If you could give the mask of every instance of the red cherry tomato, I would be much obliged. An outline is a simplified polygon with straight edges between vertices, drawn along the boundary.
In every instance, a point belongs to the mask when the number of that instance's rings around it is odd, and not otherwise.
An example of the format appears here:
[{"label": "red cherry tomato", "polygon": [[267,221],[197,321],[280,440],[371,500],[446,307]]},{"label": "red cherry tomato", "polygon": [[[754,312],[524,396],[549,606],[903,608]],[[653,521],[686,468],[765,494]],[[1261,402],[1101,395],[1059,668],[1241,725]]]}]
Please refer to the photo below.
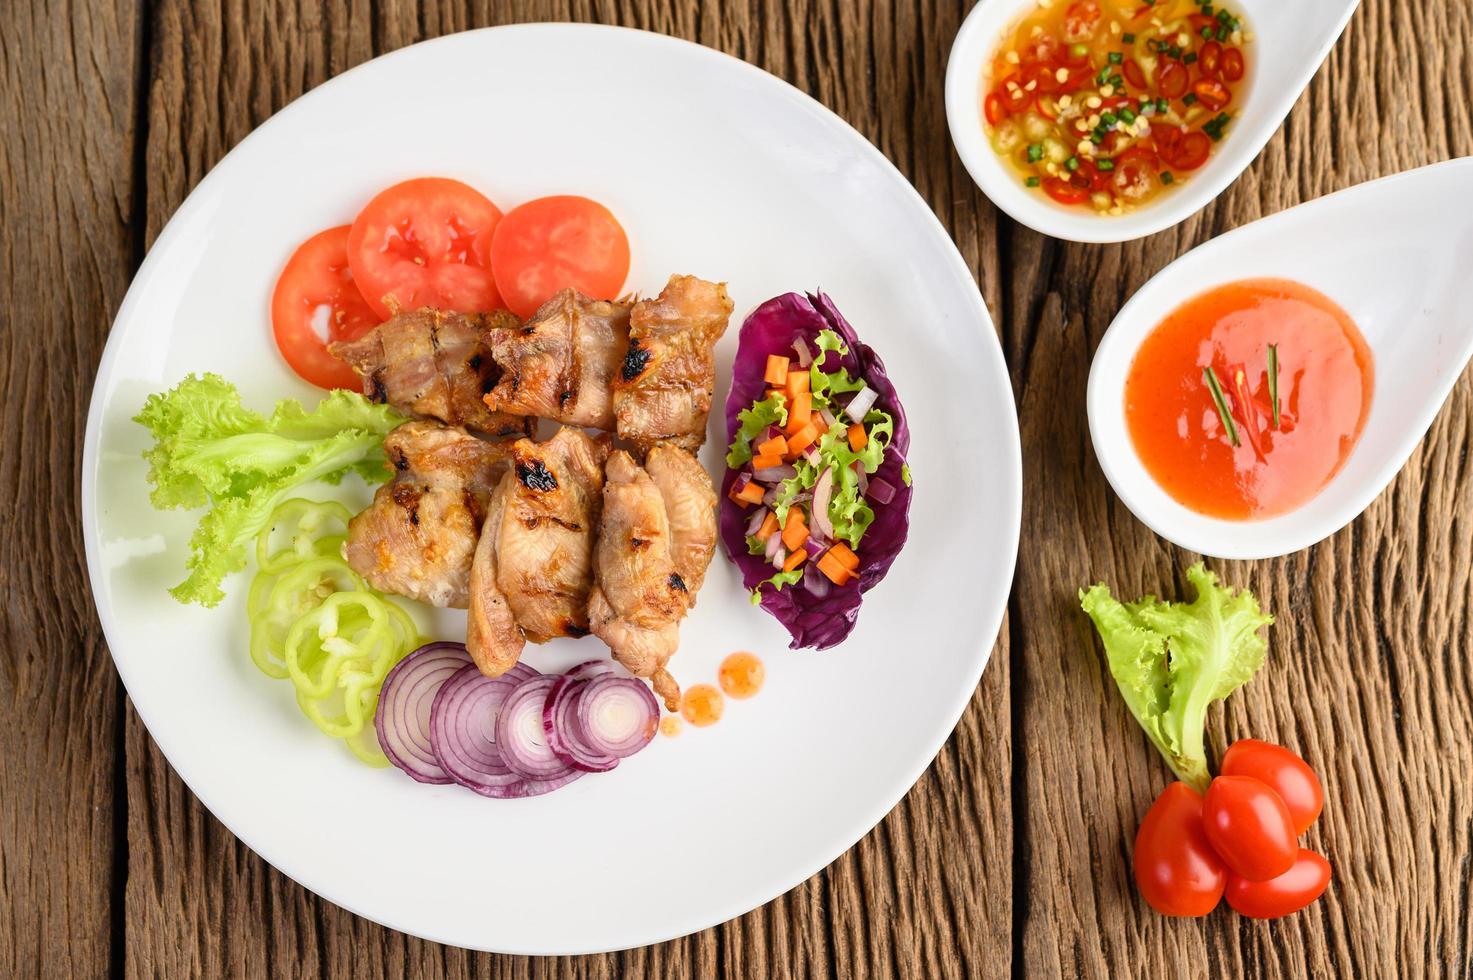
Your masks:
[{"label": "red cherry tomato", "polygon": [[1216,41],[1209,41],[1200,48],[1198,55],[1198,69],[1203,77],[1212,78],[1218,77],[1221,65],[1221,60],[1223,52],[1222,46]]},{"label": "red cherry tomato", "polygon": [[1232,93],[1223,83],[1214,79],[1204,78],[1195,82],[1192,87],[1193,91],[1204,106],[1214,111],[1219,110],[1226,106],[1232,100]]},{"label": "red cherry tomato", "polygon": [[1147,81],[1143,71],[1135,58],[1130,58],[1123,63],[1123,76],[1132,87],[1143,90],[1147,88]]},{"label": "red cherry tomato", "polygon": [[1100,5],[1094,0],[1081,0],[1070,5],[1066,12],[1063,25],[1065,39],[1072,42],[1078,42],[1090,38],[1094,33],[1101,19]]},{"label": "red cherry tomato", "polygon": [[1146,813],[1136,836],[1133,858],[1133,867],[1137,885],[1148,904],[1161,913],[1173,916],[1202,916],[1211,911],[1222,897],[1227,877],[1225,866],[1205,837],[1202,822],[1203,798],[1185,783],[1175,782],[1164,790]]},{"label": "red cherry tomato", "polygon": [[1001,123],[1007,117],[1007,111],[1001,98],[995,92],[988,95],[984,101],[984,114],[988,123],[995,126]]},{"label": "red cherry tomato", "polygon": [[1292,819],[1282,798],[1266,784],[1247,776],[1219,776],[1211,782],[1203,803],[1203,827],[1206,837],[1228,868],[1238,876],[1253,881],[1266,881],[1285,873],[1294,863],[1299,849]]},{"label": "red cherry tomato", "polygon": [[1326,889],[1332,877],[1331,867],[1325,858],[1310,850],[1300,849],[1291,868],[1278,877],[1265,881],[1251,881],[1229,873],[1225,893],[1229,905],[1244,916],[1261,919],[1279,918],[1301,910],[1318,899]]},{"label": "red cherry tomato", "polygon": [[322,231],[302,243],[290,257],[276,284],[272,299],[272,328],[278,348],[293,370],[310,383],[326,388],[358,388],[359,380],[354,371],[327,351],[327,342],[356,339],[381,321],[354,283],[347,256],[348,225]]},{"label": "red cherry tomato", "polygon": [[1053,177],[1045,177],[1042,181],[1042,188],[1053,199],[1063,204],[1069,205],[1081,203],[1088,199],[1090,193],[1088,189],[1074,186],[1069,182]]},{"label": "red cherry tomato", "polygon": [[348,258],[355,280],[368,303],[382,319],[393,315],[389,301],[403,311],[429,306],[459,312],[480,312],[498,308],[501,302],[492,276],[489,257],[492,235],[503,213],[478,191],[461,182],[444,178],[419,178],[397,184],[376,195],[355,219],[348,240]]},{"label": "red cherry tomato", "polygon": [[497,227],[491,244],[491,262],[497,286],[508,308],[522,318],[529,317],[548,299],[564,288],[573,287],[591,298],[612,300],[621,293],[631,263],[628,237],[612,213],[603,205],[582,196],[551,196],[530,201],[512,210]]},{"label": "red cherry tomato", "polygon": [[1222,54],[1221,65],[1222,76],[1226,81],[1235,82],[1241,80],[1244,76],[1246,68],[1244,57],[1241,51],[1235,48],[1226,48]]},{"label": "red cherry tomato", "polygon": [[1299,756],[1286,748],[1254,739],[1243,739],[1234,743],[1223,756],[1220,767],[1221,775],[1245,776],[1257,779],[1271,787],[1283,799],[1291,816],[1296,834],[1301,834],[1317,819],[1323,808],[1324,797],[1320,782],[1310,766]]},{"label": "red cherry tomato", "polygon": [[1200,131],[1183,134],[1171,146],[1169,150],[1163,149],[1162,154],[1177,170],[1194,170],[1201,166],[1210,156],[1212,143],[1208,136]]}]

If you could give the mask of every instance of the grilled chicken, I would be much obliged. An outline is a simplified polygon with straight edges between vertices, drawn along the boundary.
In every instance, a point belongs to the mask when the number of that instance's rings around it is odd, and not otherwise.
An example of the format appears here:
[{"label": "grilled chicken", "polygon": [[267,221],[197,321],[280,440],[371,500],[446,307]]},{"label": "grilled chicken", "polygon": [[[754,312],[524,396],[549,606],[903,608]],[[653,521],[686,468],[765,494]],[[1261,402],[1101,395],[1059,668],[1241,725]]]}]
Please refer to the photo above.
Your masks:
[{"label": "grilled chicken", "polygon": [[329,350],[362,377],[364,394],[374,402],[387,402],[402,412],[495,436],[528,434],[528,420],[509,413],[493,411],[482,399],[501,377],[487,341],[519,329],[517,318],[506,312],[472,315],[424,309],[397,315],[356,340],[329,344]]},{"label": "grilled chicken", "polygon": [[672,276],[658,298],[636,302],[631,311],[628,349],[614,384],[613,407],[618,435],[646,451],[661,440],[695,452],[703,443],[714,387],[714,345],[726,329],[733,305],[724,284],[712,283],[690,276]]},{"label": "grilled chicken", "polygon": [[672,533],[664,499],[652,478],[626,453],[618,450],[608,458],[603,496],[603,514],[594,560],[596,580],[587,605],[591,630],[609,645],[615,659],[637,676],[649,679],[669,710],[677,710],[680,694],[678,685],[665,666],[679,643],[678,624],[689,606],[689,591],[672,554]]},{"label": "grilled chicken", "polygon": [[486,406],[494,410],[549,419],[568,425],[614,431],[611,383],[624,358],[629,334],[629,307],[624,304],[593,300],[572,289],[564,289],[543,304],[525,325],[515,330],[494,330],[487,335],[487,344],[501,373],[500,381],[485,397]]},{"label": "grilled chicken", "polygon": [[497,581],[499,569],[497,551],[507,500],[516,484],[516,476],[509,470],[502,478],[492,496],[470,573],[468,619],[466,647],[473,660],[485,676],[498,677],[517,663],[525,644],[524,636],[517,625],[509,604]]},{"label": "grilled chicken", "polygon": [[[538,444],[526,438],[515,442],[504,512],[498,527],[487,526],[482,534],[498,533],[494,548],[495,582],[526,638],[539,643],[558,636],[588,635],[588,595],[593,583],[593,546],[602,503],[603,467],[609,450],[607,437],[595,441],[579,428],[562,428],[551,440]],[[489,570],[477,579],[489,581]]]},{"label": "grilled chicken", "polygon": [[645,463],[645,470],[659,490],[664,503],[671,534],[671,553],[677,573],[685,583],[690,605],[694,604],[715,550],[717,538],[717,497],[709,474],[692,454],[668,445],[658,445],[650,451]]},{"label": "grilled chicken", "polygon": [[504,471],[509,446],[482,440],[459,428],[450,428],[431,421],[413,421],[397,427],[385,438],[385,452],[397,473],[377,491],[371,505],[351,520],[344,554],[350,566],[377,589],[440,606],[465,607],[473,554],[494,486]]}]

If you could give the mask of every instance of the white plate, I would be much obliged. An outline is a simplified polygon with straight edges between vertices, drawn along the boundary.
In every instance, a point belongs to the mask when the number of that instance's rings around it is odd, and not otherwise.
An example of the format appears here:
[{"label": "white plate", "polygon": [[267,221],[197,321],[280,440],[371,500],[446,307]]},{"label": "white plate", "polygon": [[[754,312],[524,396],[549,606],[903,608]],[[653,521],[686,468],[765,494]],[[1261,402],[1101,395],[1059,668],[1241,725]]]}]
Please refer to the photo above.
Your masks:
[{"label": "white plate", "polygon": [[[391,927],[454,945],[519,953],[580,953],[641,945],[696,931],[748,911],[816,873],[878,822],[916,780],[949,735],[974,689],[998,631],[1017,554],[1021,488],[1019,439],[1008,377],[992,324],[966,266],[925,202],[873,147],[824,107],[768,74],[702,47],[650,34],[589,26],[533,25],[463,34],[404,49],[325,84],[277,115],[232,151],[187,199],[150,252],[120,311],[102,361],[88,422],[82,491],[87,552],[96,601],[120,676],[149,731],[189,787],[230,830],[284,873],[335,903]],[[245,574],[227,581],[228,600],[214,611],[178,605],[163,590],[180,579],[195,514],[153,512],[146,500],[145,431],[130,421],[146,397],[196,370],[223,373],[262,411],[284,396],[316,397],[281,363],[268,334],[268,302],[275,275],[294,245],[318,229],[346,222],[378,188],[425,173],[455,176],[478,186],[504,207],[547,193],[586,193],[619,214],[634,243],[630,287],[655,291],[672,271],[728,280],[738,313],[717,357],[728,366],[741,316],[774,293],[822,286],[885,359],[913,421],[916,493],[910,542],[884,583],[869,594],[853,637],[830,653],[788,652],[782,627],[748,603],[735,570],[718,555],[672,665],[682,683],[710,682],[728,651],[752,648],[767,660],[768,684],[755,700],[730,703],[720,725],[658,741],[616,770],[533,800],[497,801],[364,766],[314,729],[295,707],[289,685],[260,675],[246,656]],[[552,670],[604,652],[592,638],[531,649],[530,662]],[[434,615],[437,636],[463,636],[463,613]],[[722,425],[716,416],[703,459],[717,473]],[[358,505],[370,496],[361,483],[338,494]]]}]

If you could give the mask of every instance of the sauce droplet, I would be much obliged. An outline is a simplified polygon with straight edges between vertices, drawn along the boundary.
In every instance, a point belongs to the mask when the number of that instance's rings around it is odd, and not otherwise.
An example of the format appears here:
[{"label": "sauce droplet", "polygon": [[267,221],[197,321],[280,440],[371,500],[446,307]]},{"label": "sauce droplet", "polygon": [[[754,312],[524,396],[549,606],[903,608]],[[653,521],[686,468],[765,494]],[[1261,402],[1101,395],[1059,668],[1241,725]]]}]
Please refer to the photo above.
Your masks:
[{"label": "sauce droplet", "polygon": [[662,720],[660,724],[660,730],[663,735],[667,737],[675,737],[681,734],[683,726],[680,717],[676,715],[667,715]]},{"label": "sauce droplet", "polygon": [[751,652],[741,651],[729,655],[722,663],[719,670],[719,681],[721,689],[727,695],[736,699],[745,699],[754,696],[762,688],[765,678],[765,668],[761,659]]},{"label": "sauce droplet", "polygon": [[714,686],[707,684],[698,684],[691,687],[684,693],[681,710],[683,717],[691,724],[698,727],[710,726],[720,720],[724,710],[724,700],[721,693]]}]

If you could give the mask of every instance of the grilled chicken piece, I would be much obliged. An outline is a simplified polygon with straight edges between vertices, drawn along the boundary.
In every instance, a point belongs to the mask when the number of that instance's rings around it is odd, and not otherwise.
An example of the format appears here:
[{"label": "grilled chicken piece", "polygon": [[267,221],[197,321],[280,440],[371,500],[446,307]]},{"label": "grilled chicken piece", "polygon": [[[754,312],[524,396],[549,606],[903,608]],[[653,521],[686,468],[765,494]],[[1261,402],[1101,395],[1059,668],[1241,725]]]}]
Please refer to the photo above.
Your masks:
[{"label": "grilled chicken piece", "polygon": [[603,496],[603,515],[594,559],[596,580],[587,605],[591,630],[609,645],[615,659],[637,676],[649,679],[669,710],[678,710],[680,688],[665,666],[679,643],[678,624],[689,606],[689,592],[672,554],[672,533],[664,499],[652,478],[626,453],[618,450],[608,458]]},{"label": "grilled chicken piece", "polygon": [[658,489],[664,502],[671,533],[671,553],[677,572],[685,584],[690,606],[694,604],[715,550],[717,538],[717,496],[708,472],[691,453],[662,443],[650,450],[644,467]]},{"label": "grilled chicken piece", "polygon": [[618,435],[646,451],[661,440],[694,452],[703,444],[714,387],[714,346],[726,329],[733,305],[724,284],[712,283],[690,276],[672,276],[658,298],[637,302],[631,310],[628,350],[614,384],[613,407]]},{"label": "grilled chicken piece", "polygon": [[371,505],[351,520],[344,554],[350,566],[377,589],[439,606],[465,607],[473,553],[493,488],[504,471],[509,446],[482,440],[459,428],[450,428],[431,421],[413,421],[397,427],[385,439],[385,453],[397,473],[377,491]]},{"label": "grilled chicken piece", "polygon": [[540,643],[557,636],[583,636],[588,634],[588,595],[593,583],[593,546],[602,502],[603,468],[609,449],[607,436],[595,441],[579,428],[562,428],[551,440],[538,444],[526,438],[515,442],[504,513],[498,527],[487,527],[483,534],[498,533],[494,551],[495,581],[527,640]]},{"label": "grilled chicken piece", "polygon": [[499,383],[486,395],[485,402],[493,410],[550,419],[568,425],[614,431],[611,383],[623,360],[629,336],[629,305],[593,300],[572,289],[564,289],[543,304],[525,325],[515,330],[494,330],[486,338],[501,375]]},{"label": "grilled chicken piece", "polygon": [[498,677],[517,663],[525,644],[525,639],[513,616],[510,606],[498,583],[497,549],[507,501],[516,483],[516,476],[509,470],[498,484],[492,496],[470,573],[469,586],[469,608],[466,646],[473,660],[485,676]]},{"label": "grilled chicken piece", "polygon": [[486,340],[520,329],[518,320],[508,312],[473,315],[426,309],[397,315],[356,340],[329,344],[330,351],[362,377],[364,394],[374,402],[387,402],[404,413],[497,436],[528,434],[528,420],[515,415],[491,410],[482,399],[501,377]]}]

